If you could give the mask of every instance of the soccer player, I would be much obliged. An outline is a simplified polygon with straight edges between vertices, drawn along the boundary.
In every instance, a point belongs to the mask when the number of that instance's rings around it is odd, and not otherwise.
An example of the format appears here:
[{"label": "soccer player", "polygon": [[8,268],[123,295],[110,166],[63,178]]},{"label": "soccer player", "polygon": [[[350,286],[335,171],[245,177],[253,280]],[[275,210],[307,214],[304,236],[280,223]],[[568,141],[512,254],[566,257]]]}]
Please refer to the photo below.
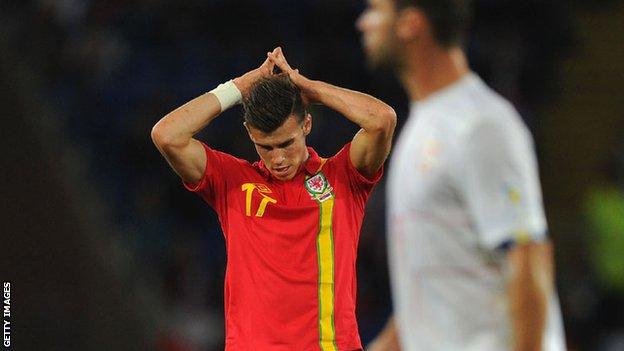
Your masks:
[{"label": "soccer player", "polygon": [[390,168],[387,188],[389,256],[395,315],[368,350],[473,350],[477,351],[526,350],[565,350],[560,313],[553,286],[552,249],[548,238],[533,143],[530,133],[511,104],[492,90],[469,68],[459,43],[469,14],[467,1],[458,0],[371,0],[356,24],[363,35],[363,45],[371,66],[388,66],[393,68],[411,100],[410,115],[397,142]]},{"label": "soccer player", "polygon": [[[261,66],[194,99],[165,116],[152,129],[152,138],[159,150],[190,191],[197,193],[217,212],[226,241],[227,259],[225,294],[226,350],[362,350],[355,316],[356,288],[355,265],[359,234],[366,202],[371,191],[382,175],[382,166],[389,152],[396,120],[395,112],[390,106],[371,96],[309,79],[290,67],[280,48],[275,48]],[[223,111],[244,100],[244,124],[261,160],[253,164],[211,148],[193,137]],[[330,158],[322,158],[311,148],[306,146],[306,136],[311,132],[312,118],[305,108],[311,103],[320,103],[334,110],[361,127],[351,142]],[[274,66],[283,72],[273,75]]]}]

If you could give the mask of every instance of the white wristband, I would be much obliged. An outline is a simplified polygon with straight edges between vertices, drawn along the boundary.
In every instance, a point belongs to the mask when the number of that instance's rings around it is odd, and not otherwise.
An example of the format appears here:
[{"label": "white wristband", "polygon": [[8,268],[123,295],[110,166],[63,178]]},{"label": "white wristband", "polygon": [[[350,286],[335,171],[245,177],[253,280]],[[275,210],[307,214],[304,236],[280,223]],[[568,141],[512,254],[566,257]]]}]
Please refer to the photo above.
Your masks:
[{"label": "white wristband", "polygon": [[218,100],[221,106],[221,110],[222,112],[228,109],[234,105],[240,103],[242,100],[242,95],[240,91],[233,82],[234,81],[230,80],[220,85],[208,92],[213,94]]}]

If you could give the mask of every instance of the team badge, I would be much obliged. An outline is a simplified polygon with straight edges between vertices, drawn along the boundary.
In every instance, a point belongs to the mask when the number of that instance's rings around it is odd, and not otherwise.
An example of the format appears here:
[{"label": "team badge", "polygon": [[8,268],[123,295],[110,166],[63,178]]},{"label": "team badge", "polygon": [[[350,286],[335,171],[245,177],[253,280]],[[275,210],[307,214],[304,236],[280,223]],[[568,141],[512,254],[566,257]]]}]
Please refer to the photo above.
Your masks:
[{"label": "team badge", "polygon": [[305,186],[310,195],[312,199],[319,202],[323,202],[333,197],[333,189],[330,185],[325,177],[322,173],[318,173],[311,177],[307,178],[305,182]]}]

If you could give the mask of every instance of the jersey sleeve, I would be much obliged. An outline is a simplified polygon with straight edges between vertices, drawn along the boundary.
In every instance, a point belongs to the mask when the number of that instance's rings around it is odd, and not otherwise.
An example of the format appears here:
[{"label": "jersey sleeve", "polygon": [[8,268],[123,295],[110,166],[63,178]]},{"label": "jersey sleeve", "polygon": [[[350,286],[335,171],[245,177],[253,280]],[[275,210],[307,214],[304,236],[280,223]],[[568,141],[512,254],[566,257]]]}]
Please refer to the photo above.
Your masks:
[{"label": "jersey sleeve", "polygon": [[351,162],[350,153],[349,155],[351,143],[348,143],[334,156],[335,160],[343,167],[349,182],[351,190],[358,198],[363,207],[368,197],[377,183],[379,182],[383,174],[384,169],[383,164],[379,169],[371,178],[367,177],[360,173]]},{"label": "jersey sleeve", "polygon": [[220,203],[225,201],[227,188],[226,180],[234,174],[239,167],[240,160],[228,154],[212,149],[202,142],[206,155],[206,166],[202,177],[197,184],[193,184],[183,181],[183,184],[186,189],[197,194],[217,211]]},{"label": "jersey sleeve", "polygon": [[481,245],[489,249],[505,248],[514,243],[535,240],[543,240],[546,234],[546,222],[544,213],[536,159],[532,139],[529,132],[520,121],[519,118],[503,124],[502,119],[492,119],[483,121],[474,126],[457,147],[453,173],[459,194],[467,207],[472,221],[476,227]]}]

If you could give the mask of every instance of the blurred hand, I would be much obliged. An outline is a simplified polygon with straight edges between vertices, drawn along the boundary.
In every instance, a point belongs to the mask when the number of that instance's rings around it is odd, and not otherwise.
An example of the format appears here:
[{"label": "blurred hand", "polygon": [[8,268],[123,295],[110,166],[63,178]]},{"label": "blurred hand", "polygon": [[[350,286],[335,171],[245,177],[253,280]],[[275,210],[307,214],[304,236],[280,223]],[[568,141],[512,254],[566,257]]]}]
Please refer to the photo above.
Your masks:
[{"label": "blurred hand", "polygon": [[398,333],[394,321],[394,317],[390,317],[384,328],[366,347],[366,351],[401,351],[401,347],[399,343],[398,337]]},{"label": "blurred hand", "polygon": [[392,343],[391,341],[386,338],[381,337],[377,337],[368,344],[365,349],[367,351],[400,351],[400,347],[399,349],[396,344]]},{"label": "blurred hand", "polygon": [[293,69],[288,63],[282,51],[281,47],[276,47],[272,52],[268,53],[268,59],[284,73],[288,74],[293,83],[300,89],[303,101],[305,105],[318,102],[315,96],[314,85],[314,81],[307,78],[301,74],[300,74],[298,69]]},{"label": "blurred hand", "polygon": [[268,58],[257,68],[252,70],[237,78],[233,79],[233,81],[236,86],[240,91],[243,98],[247,97],[251,88],[255,82],[264,77],[267,77],[273,74],[273,70],[276,65]]}]

